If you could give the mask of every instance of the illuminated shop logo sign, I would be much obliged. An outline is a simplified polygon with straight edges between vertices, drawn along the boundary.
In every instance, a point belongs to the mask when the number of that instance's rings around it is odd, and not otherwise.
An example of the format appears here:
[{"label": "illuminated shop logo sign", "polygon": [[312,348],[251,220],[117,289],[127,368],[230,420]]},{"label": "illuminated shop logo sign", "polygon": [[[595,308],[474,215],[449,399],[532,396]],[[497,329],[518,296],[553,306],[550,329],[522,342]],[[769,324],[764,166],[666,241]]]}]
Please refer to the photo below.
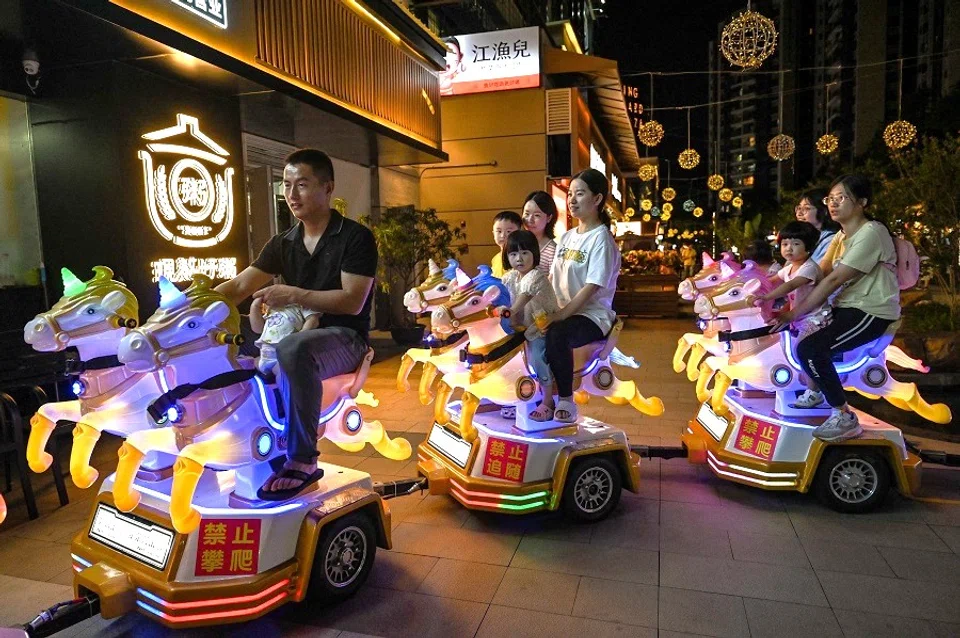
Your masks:
[{"label": "illuminated shop logo sign", "polygon": [[141,137],[149,142],[138,154],[143,164],[147,207],[151,223],[161,237],[177,246],[192,248],[213,247],[226,239],[234,223],[233,180],[234,168],[226,166],[229,153],[199,130],[198,119],[178,113],[176,126],[145,134]]},{"label": "illuminated shop logo sign", "polygon": [[221,28],[227,29],[227,15],[226,0],[169,0],[173,3],[195,14]]}]

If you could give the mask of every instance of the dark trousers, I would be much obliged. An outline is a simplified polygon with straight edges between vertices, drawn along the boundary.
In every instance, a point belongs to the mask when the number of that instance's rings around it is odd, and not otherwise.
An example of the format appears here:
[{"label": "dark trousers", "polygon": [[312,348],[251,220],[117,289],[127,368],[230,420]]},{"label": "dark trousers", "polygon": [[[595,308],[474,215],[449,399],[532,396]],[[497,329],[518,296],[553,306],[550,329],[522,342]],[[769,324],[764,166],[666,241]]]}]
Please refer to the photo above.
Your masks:
[{"label": "dark trousers", "polygon": [[850,308],[833,308],[832,313],[832,320],[827,326],[811,334],[799,342],[796,349],[800,364],[804,371],[817,385],[830,405],[837,409],[846,403],[845,391],[831,359],[834,354],[846,352],[879,338],[893,322]]},{"label": "dark trousers", "polygon": [[561,397],[572,397],[574,372],[573,349],[603,339],[604,335],[599,326],[587,317],[580,315],[575,315],[564,320],[550,325],[546,335],[546,358],[555,379],[557,393]]},{"label": "dark trousers", "polygon": [[288,458],[299,463],[314,463],[318,457],[317,446],[318,437],[324,434],[318,427],[322,401],[322,380],[355,371],[359,366],[368,348],[367,343],[353,330],[342,327],[331,327],[294,333],[281,340],[276,347],[278,366],[281,372],[277,376],[279,387],[285,403],[287,418]]}]

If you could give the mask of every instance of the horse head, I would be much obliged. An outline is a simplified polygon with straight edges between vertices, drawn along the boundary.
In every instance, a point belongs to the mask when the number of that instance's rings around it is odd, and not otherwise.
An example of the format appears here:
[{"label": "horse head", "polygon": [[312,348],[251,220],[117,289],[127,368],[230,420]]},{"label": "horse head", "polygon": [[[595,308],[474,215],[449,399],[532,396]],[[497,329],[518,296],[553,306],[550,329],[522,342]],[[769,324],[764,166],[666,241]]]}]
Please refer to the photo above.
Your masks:
[{"label": "horse head", "polygon": [[222,294],[212,288],[210,278],[196,273],[190,286],[183,292],[162,276],[159,282],[160,296],[160,307],[141,327],[132,331],[121,340],[118,355],[120,361],[135,371],[144,372],[156,370],[164,366],[173,358],[220,345],[230,345],[229,356],[236,357],[236,348],[230,344],[239,344],[239,314],[235,306]]},{"label": "horse head", "polygon": [[476,323],[484,321],[501,322],[493,310],[500,306],[510,306],[510,297],[506,286],[497,278],[492,276],[490,267],[481,264],[478,276],[471,279],[458,268],[456,272],[456,288],[448,301],[433,310],[431,317],[432,329],[437,334],[445,336]]},{"label": "horse head", "polygon": [[751,262],[746,266],[735,272],[728,264],[720,264],[721,275],[724,279],[722,284],[703,289],[696,298],[694,310],[702,319],[710,319],[720,316],[733,317],[741,315],[768,314],[772,306],[772,300],[758,308],[753,305],[755,298],[773,290],[773,285],[765,273]]},{"label": "horse head", "polygon": [[[702,290],[722,283],[742,268],[732,253],[724,252],[719,260],[713,260],[707,252],[702,253],[703,269],[693,276],[680,282],[678,289],[678,294],[687,301],[693,301],[698,293]],[[721,271],[721,265],[725,265],[729,268],[728,273],[732,270],[732,274],[726,275]]]},{"label": "horse head", "polygon": [[431,311],[448,300],[456,284],[456,273],[460,265],[455,259],[449,259],[447,267],[442,269],[430,258],[428,277],[419,285],[411,289],[404,295],[403,300],[405,306],[410,313],[418,313]]},{"label": "horse head", "polygon": [[36,350],[44,352],[59,351],[91,337],[97,338],[115,330],[136,327],[138,320],[138,302],[133,293],[122,283],[113,279],[113,272],[109,267],[95,266],[93,277],[85,282],[80,280],[67,268],[61,268],[65,294],[49,311],[39,314],[24,326],[24,340]]}]

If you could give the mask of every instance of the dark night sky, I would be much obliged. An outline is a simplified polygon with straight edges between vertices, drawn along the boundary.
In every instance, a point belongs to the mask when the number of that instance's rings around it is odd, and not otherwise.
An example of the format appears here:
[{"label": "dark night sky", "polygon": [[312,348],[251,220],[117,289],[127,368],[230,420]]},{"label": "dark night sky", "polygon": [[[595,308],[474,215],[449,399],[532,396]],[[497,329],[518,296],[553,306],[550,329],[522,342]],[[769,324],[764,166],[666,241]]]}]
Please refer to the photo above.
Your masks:
[{"label": "dark night sky", "polygon": [[[606,0],[598,24],[597,55],[617,60],[624,84],[639,87],[642,104],[649,105],[650,76],[630,74],[649,71],[706,71],[708,67],[709,41],[716,38],[718,24],[726,21],[739,10],[746,9],[747,0]],[[694,171],[681,170],[676,164],[677,155],[686,145],[686,111],[657,111],[656,118],[665,128],[664,141],[649,153],[671,160],[674,185],[681,194],[685,190],[677,178],[706,175],[708,109],[701,108],[692,110],[692,145],[701,153],[701,165]],[[705,103],[708,98],[708,76],[703,74],[654,78],[654,106],[674,106]],[[661,161],[661,177],[666,178],[666,165]],[[646,110],[642,118],[650,119]],[[640,146],[641,157],[646,148]]]}]

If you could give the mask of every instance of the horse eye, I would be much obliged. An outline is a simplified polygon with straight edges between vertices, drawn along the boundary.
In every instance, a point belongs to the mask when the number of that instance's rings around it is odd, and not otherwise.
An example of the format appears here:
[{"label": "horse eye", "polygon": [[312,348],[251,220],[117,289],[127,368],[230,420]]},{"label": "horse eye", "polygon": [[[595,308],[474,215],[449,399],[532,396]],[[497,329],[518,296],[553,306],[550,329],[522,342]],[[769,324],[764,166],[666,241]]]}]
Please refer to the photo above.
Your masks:
[{"label": "horse eye", "polygon": [[445,285],[441,285],[443,286],[438,287],[438,291],[441,292],[446,292],[447,290],[447,286]]},{"label": "horse eye", "polygon": [[86,310],[86,314],[90,315],[94,315],[96,312],[97,311],[93,308],[89,308]]},{"label": "horse eye", "polygon": [[474,298],[476,299],[471,300],[471,305],[477,305],[480,303],[478,299]]},{"label": "horse eye", "polygon": [[189,321],[186,328],[193,329],[197,328],[198,325],[196,321]]},{"label": "horse eye", "polygon": [[739,296],[740,292],[739,290],[734,290],[729,294],[734,297]]}]

